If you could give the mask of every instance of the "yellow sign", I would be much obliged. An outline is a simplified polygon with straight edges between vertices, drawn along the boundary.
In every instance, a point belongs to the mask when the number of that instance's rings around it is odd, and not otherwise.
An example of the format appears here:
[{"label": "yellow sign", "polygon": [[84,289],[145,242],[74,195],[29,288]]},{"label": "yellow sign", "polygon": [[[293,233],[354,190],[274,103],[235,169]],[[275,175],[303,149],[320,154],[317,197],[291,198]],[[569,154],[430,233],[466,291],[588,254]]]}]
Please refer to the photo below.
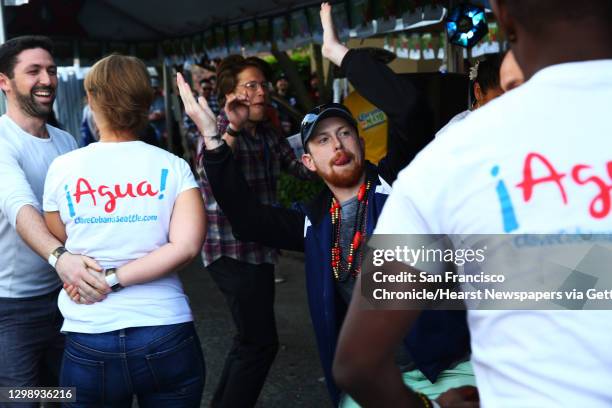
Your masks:
[{"label": "yellow sign", "polygon": [[343,103],[351,112],[353,116],[358,122],[360,136],[364,138],[365,142],[365,151],[366,159],[376,164],[387,154],[387,144],[388,122],[386,115],[378,108],[372,104],[355,91],[345,99]]}]

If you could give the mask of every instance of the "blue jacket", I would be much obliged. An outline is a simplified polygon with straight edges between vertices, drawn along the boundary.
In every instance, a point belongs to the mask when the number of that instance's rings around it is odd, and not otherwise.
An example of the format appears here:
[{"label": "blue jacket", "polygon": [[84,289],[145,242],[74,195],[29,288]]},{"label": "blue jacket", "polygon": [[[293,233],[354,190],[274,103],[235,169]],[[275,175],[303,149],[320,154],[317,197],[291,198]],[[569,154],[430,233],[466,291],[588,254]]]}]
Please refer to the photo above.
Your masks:
[{"label": "blue jacket", "polygon": [[[332,196],[326,197],[323,193],[319,203],[303,208],[307,216],[304,241],[306,269],[306,281],[310,313],[318,345],[318,349],[328,388],[333,400],[337,402],[339,394],[332,378],[332,365],[340,328],[346,313],[346,307],[336,289],[330,266],[331,261],[332,233],[331,218],[327,210]],[[416,365],[430,381],[435,382],[440,372],[469,355],[469,334],[464,311],[425,311],[405,338],[404,343]],[[369,204],[367,208],[367,237],[371,236],[387,198],[391,190],[388,183],[377,173],[377,168],[370,165],[368,169],[369,174],[376,173],[372,179],[376,181],[369,193]],[[322,208],[316,208],[321,202],[326,203]]]}]

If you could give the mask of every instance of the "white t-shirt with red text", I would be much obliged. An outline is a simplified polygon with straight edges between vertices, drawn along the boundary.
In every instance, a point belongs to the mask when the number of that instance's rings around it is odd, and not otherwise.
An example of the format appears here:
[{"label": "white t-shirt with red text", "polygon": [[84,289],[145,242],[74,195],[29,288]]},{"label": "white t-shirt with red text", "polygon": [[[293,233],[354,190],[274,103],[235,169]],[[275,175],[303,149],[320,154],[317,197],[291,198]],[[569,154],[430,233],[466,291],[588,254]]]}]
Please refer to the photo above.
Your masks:
[{"label": "white t-shirt with red text", "polygon": [[[377,224],[376,234],[519,234],[536,233],[549,234],[612,233],[612,60],[558,64],[541,70],[523,85],[492,101],[448,129],[443,137],[437,138],[419,154],[409,166],[400,173]],[[467,315],[472,339],[473,362],[482,407],[612,407],[612,311],[554,311],[520,310],[478,311],[470,310]]]},{"label": "white t-shirt with red text", "polygon": [[[144,256],[167,243],[171,216],[175,201],[181,192],[198,186],[188,165],[184,160],[159,148],[137,141],[116,143],[97,142],[59,157],[49,167],[44,189],[43,210],[49,212],[58,211],[66,227],[67,239],[65,246],[71,253],[84,254],[94,259],[104,268],[117,267]],[[193,320],[188,301],[176,272],[148,283],[131,286],[110,294],[105,300],[91,305],[76,304],[70,300],[65,291],[60,292],[58,303],[64,318],[63,332],[101,333],[128,327],[174,324]]]}]

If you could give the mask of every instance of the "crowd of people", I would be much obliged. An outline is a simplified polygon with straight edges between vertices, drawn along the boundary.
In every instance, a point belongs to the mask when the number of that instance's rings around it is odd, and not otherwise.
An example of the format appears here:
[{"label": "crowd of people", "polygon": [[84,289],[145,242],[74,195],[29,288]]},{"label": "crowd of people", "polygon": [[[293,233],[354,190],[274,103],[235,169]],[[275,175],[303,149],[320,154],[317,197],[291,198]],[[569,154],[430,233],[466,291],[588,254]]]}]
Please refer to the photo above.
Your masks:
[{"label": "crowd of people", "polygon": [[[273,78],[267,64],[257,57],[230,56],[218,62],[213,76],[196,79],[191,86],[179,72],[175,81],[184,107],[183,125],[196,161],[189,163],[155,145],[165,138],[166,119],[159,83],[151,79],[143,62],[132,56],[111,55],[96,62],[85,78],[84,147],[78,148],[73,136],[49,124],[58,81],[51,40],[37,36],[17,37],[0,46],[0,86],[7,99],[7,113],[0,118],[0,297],[0,387],[51,386],[77,387],[75,407],[129,407],[135,395],[141,407],[200,407],[206,377],[204,357],[189,304],[177,272],[199,255],[230,309],[236,333],[210,403],[213,408],[255,407],[279,345],[274,309],[275,269],[280,249],[304,252],[308,306],[330,401],[338,407],[611,407],[611,354],[607,345],[612,319],[609,311],[477,310],[368,310],[359,291],[367,239],[375,234],[472,234],[549,233],[566,230],[610,231],[609,188],[594,216],[591,192],[562,185],[564,176],[587,185],[581,175],[553,172],[551,161],[561,170],[578,163],[596,172],[604,167],[611,178],[607,115],[612,95],[612,4],[607,0],[493,0],[494,13],[510,44],[510,51],[483,59],[470,71],[472,104],[432,136],[425,122],[426,104],[422,91],[364,50],[347,48],[336,36],[331,5],[322,3],[323,56],[342,71],[356,90],[388,117],[388,154],[377,164],[367,161],[358,123],[349,109],[340,103],[321,104],[306,114],[299,125],[294,120],[295,101],[283,73]],[[326,187],[312,201],[285,208],[278,204],[277,183],[282,170],[301,180],[321,179]],[[285,136],[298,132],[305,152],[298,158]],[[533,176],[529,156],[543,157],[547,172]],[[312,98],[319,98],[316,75],[312,77]],[[272,78],[276,104],[271,104]]]}]

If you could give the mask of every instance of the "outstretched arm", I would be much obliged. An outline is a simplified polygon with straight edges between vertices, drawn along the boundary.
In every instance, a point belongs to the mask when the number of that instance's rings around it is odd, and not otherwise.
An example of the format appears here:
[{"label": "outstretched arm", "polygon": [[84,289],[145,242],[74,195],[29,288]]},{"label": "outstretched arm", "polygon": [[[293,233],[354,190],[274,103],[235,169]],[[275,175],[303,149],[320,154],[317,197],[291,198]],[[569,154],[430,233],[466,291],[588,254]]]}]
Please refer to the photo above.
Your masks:
[{"label": "outstretched arm", "polygon": [[[64,283],[76,285],[81,288],[85,303],[91,303],[103,300],[110,289],[100,274],[102,269],[92,258],[67,252],[59,257],[55,266],[57,274]],[[49,229],[45,224],[45,220],[38,210],[31,205],[25,205],[18,211],[16,219],[16,230],[23,241],[27,244],[46,261],[53,250],[64,245],[65,235]]]},{"label": "outstretched arm", "polygon": [[[303,250],[304,214],[298,211],[264,205],[259,202],[250,189],[228,146],[216,133],[216,118],[210,109],[205,99],[200,97],[197,103],[188,86],[181,76],[177,73],[177,82],[180,94],[184,104],[186,113],[191,117],[203,136],[205,149],[202,153],[204,169],[216,200],[223,211],[230,221],[234,235],[239,239],[246,241],[255,241],[271,247],[294,250]],[[236,97],[226,108],[234,115],[248,118],[248,100]]]},{"label": "outstretched arm", "polygon": [[323,30],[323,39],[322,52],[323,56],[329,59],[336,66],[340,67],[344,58],[350,49],[339,41],[333,20],[332,11],[332,7],[329,3],[325,2],[321,4],[320,17]]},{"label": "outstretched arm", "polygon": [[[367,305],[361,305],[360,301],[366,302],[360,294],[355,293],[353,297],[346,317],[341,330],[333,366],[334,378],[339,387],[346,391],[363,407],[418,407],[423,405],[418,396],[404,385],[400,371],[394,360],[395,350],[418,315],[418,311],[408,310],[404,311],[366,310]],[[359,278],[355,288],[361,287],[361,279]]]},{"label": "outstretched arm", "polygon": [[377,60],[368,52],[364,50],[354,49],[350,50],[339,41],[336,34],[331,12],[331,6],[327,3],[322,3],[320,15],[324,33],[324,43],[322,49],[323,55],[342,68],[350,82],[361,95],[385,113],[390,123],[388,146],[388,154],[384,164],[383,175],[387,181],[391,183],[402,168],[407,165],[416,153],[424,147],[423,141],[429,140],[432,136],[427,134],[427,128],[424,118],[425,105],[421,94],[411,82],[402,78],[381,61]]},{"label": "outstretched arm", "polygon": [[324,32],[323,36],[324,42],[322,48],[322,54],[336,65],[343,68],[347,78],[359,93],[374,105],[383,110],[390,120],[398,125],[405,126],[408,119],[413,116],[411,111],[418,105],[418,93],[415,87],[395,73],[383,62],[375,59],[368,51],[356,49],[350,50],[338,40],[332,16],[332,7],[327,3],[322,3],[321,7],[320,16]]},{"label": "outstretched arm", "polygon": [[[32,190],[27,177],[21,166],[18,151],[11,145],[0,140],[0,174],[5,183],[0,183],[0,211],[23,241],[36,253],[46,261],[51,253],[62,244],[47,228],[40,210],[40,202]],[[87,267],[102,270],[92,259],[82,256],[68,253],[64,253],[59,258],[55,266],[58,275],[62,281],[82,285],[88,290],[88,298],[92,301],[103,298],[108,291],[108,287],[104,281],[97,278],[89,273]]]},{"label": "outstretched arm", "polygon": [[300,211],[262,204],[253,193],[247,183],[238,164],[233,158],[231,150],[225,144],[212,151],[207,149],[203,154],[203,165],[215,198],[223,212],[230,221],[235,238],[245,241],[253,241],[272,247],[297,251],[304,251],[304,231],[305,215]]}]

